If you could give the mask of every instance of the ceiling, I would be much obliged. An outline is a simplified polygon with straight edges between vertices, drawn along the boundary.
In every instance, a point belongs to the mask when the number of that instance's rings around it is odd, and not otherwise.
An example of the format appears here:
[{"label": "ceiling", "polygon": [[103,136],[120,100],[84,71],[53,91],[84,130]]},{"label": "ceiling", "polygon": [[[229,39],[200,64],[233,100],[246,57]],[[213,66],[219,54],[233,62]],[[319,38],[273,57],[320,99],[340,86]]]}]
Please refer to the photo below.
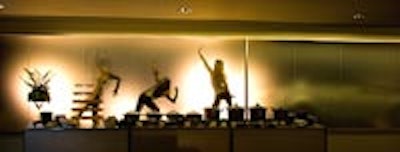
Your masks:
[{"label": "ceiling", "polygon": [[[355,12],[354,5],[354,0],[0,0],[0,3],[4,4],[5,8],[0,11],[0,16],[38,16],[99,17],[126,18],[165,19],[206,20],[252,21],[283,23],[329,24],[356,24],[352,17]],[[397,0],[358,0],[361,2],[359,6],[366,13],[366,25],[383,26],[395,26],[400,25],[400,9],[398,9]],[[192,12],[187,14],[178,12],[180,6],[186,6],[191,8]]]},{"label": "ceiling", "polygon": [[[400,9],[398,9],[397,0],[261,0],[0,0],[0,34],[119,34],[170,35],[186,36],[191,35],[218,36],[243,39],[245,37],[255,40],[302,41],[381,43],[400,43]],[[356,12],[355,2],[359,8],[365,15],[365,19],[361,27],[353,17]],[[180,11],[182,7],[192,9],[185,12]]]}]

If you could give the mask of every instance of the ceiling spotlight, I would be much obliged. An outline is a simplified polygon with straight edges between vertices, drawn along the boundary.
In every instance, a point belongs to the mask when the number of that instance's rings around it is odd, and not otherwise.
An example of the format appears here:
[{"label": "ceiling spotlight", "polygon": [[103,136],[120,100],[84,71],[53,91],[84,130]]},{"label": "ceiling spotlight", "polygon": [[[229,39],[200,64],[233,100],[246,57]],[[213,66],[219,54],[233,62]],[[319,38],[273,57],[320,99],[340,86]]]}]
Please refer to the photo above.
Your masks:
[{"label": "ceiling spotlight", "polygon": [[366,16],[365,12],[367,12],[367,11],[362,0],[354,0],[353,3],[353,8],[355,12],[352,17],[354,19],[352,20],[359,21],[363,21],[365,20],[367,16]]},{"label": "ceiling spotlight", "polygon": [[177,12],[178,14],[187,15],[191,14],[193,12],[192,5],[191,1],[189,0],[179,0],[178,3],[179,3],[178,6],[179,6],[177,10]]},{"label": "ceiling spotlight", "polygon": [[187,15],[192,13],[192,8],[191,8],[187,6],[182,6],[178,8],[178,13],[180,14]]},{"label": "ceiling spotlight", "polygon": [[366,17],[365,14],[361,13],[362,12],[358,12],[353,15],[353,20],[356,20],[361,21],[365,20]]},{"label": "ceiling spotlight", "polygon": [[367,10],[363,2],[363,0],[354,0],[353,3],[354,14],[352,14],[352,18],[355,23],[362,31],[366,31],[366,23],[367,13],[366,15]]}]

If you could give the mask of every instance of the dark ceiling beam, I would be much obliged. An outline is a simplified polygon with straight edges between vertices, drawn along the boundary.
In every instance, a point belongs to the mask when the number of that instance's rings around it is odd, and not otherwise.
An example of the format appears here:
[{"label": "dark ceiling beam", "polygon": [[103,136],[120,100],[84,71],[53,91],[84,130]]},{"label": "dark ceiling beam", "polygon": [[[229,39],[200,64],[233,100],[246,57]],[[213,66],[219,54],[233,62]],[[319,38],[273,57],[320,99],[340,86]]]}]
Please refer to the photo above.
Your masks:
[{"label": "dark ceiling beam", "polygon": [[[5,8],[0,11],[0,15],[55,16],[84,16],[126,18],[170,19],[199,20],[226,20],[255,21],[285,23],[308,23],[312,24],[316,23],[327,24],[354,24],[353,17],[357,10],[364,12],[366,25],[400,25],[398,4],[398,0],[244,0],[147,0],[97,0],[93,1],[89,0],[0,0],[0,3],[4,4]],[[181,13],[177,11],[185,5],[193,11],[189,14]]]},{"label": "dark ceiling beam", "polygon": [[8,16],[0,16],[0,33],[5,34],[16,34],[20,33],[25,34],[29,33],[52,34],[88,33],[113,33],[146,34],[165,34],[188,35],[202,35],[241,36],[245,35],[254,36],[259,36],[273,34],[297,34],[301,33],[312,34],[323,34],[371,36],[377,35],[392,36],[400,36],[400,27],[396,26],[366,26],[363,31],[358,25],[328,24],[312,24],[290,23],[276,23],[266,22],[244,21],[224,21],[202,20],[195,20],[141,19],[115,18],[91,17],[52,17]]}]

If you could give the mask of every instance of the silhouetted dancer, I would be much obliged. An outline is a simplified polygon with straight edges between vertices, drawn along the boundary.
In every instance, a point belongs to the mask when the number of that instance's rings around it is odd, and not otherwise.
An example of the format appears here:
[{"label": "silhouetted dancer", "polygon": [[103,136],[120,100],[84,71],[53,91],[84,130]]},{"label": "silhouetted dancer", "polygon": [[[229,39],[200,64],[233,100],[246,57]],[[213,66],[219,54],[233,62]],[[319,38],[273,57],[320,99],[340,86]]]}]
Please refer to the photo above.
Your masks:
[{"label": "silhouetted dancer", "polygon": [[219,104],[220,104],[220,100],[225,99],[230,107],[231,107],[231,103],[232,95],[230,94],[226,80],[226,77],[224,73],[224,65],[223,61],[218,59],[216,60],[214,65],[214,69],[211,68],[208,64],[204,56],[201,51],[199,48],[198,53],[206,67],[210,75],[215,95],[215,99],[214,101],[213,108],[218,108]]},{"label": "silhouetted dancer", "polygon": [[153,73],[155,78],[156,84],[146,90],[140,95],[139,100],[136,107],[136,112],[140,112],[144,105],[148,106],[151,110],[158,112],[160,111],[159,107],[154,103],[154,100],[159,99],[157,98],[165,97],[174,104],[178,96],[178,89],[179,88],[175,87],[175,96],[173,97],[170,96],[170,79],[166,77],[162,78],[160,78],[159,73],[157,69],[153,67]]},{"label": "silhouetted dancer", "polygon": [[[109,81],[112,80],[116,80],[117,82],[113,92],[115,96],[117,94],[120,86],[120,83],[121,79],[116,75],[110,72],[108,68],[104,66],[100,65],[99,64],[97,68],[99,69],[100,73],[96,81],[95,87],[93,93],[89,98],[89,101],[85,106],[79,113],[78,117],[82,117],[82,113],[88,109],[92,109],[92,117],[97,117],[99,109],[99,105],[102,101],[101,97],[102,97],[104,89],[104,88]],[[94,122],[93,126],[96,126],[98,123],[98,119],[100,118],[94,118],[93,121]]]}]

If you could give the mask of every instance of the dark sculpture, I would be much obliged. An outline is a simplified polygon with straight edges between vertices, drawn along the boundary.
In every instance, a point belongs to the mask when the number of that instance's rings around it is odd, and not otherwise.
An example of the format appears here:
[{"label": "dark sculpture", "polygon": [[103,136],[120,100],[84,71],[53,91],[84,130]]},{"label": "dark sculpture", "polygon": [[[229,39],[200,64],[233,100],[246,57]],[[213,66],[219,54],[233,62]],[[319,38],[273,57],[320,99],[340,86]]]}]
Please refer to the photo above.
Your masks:
[{"label": "dark sculpture", "polygon": [[154,66],[153,68],[153,74],[155,78],[156,84],[146,90],[140,95],[139,100],[136,107],[136,112],[140,112],[144,105],[148,106],[151,109],[156,112],[160,111],[159,107],[154,103],[154,100],[162,97],[166,97],[167,99],[173,103],[175,103],[178,96],[178,89],[179,88],[175,87],[175,96],[173,97],[170,96],[170,79],[166,77],[162,78],[159,75],[159,71]]},{"label": "dark sculpture", "polygon": [[24,79],[23,80],[26,85],[30,86],[32,90],[31,91],[28,96],[28,101],[30,101],[34,102],[36,107],[39,109],[41,108],[43,102],[49,102],[50,100],[50,98],[48,90],[48,84],[50,81],[49,74],[50,76],[50,71],[47,72],[43,75],[37,70],[32,71],[26,68],[25,67],[25,72],[29,75],[30,81],[30,82]]},{"label": "dark sculpture", "polygon": [[116,85],[113,92],[115,96],[117,94],[120,86],[120,81],[121,81],[120,77],[110,72],[108,68],[104,65],[98,64],[97,67],[99,69],[100,73],[97,79],[94,90],[92,92],[87,100],[80,101],[78,101],[86,104],[83,108],[79,108],[73,109],[79,111],[78,117],[77,115],[76,118],[82,118],[82,115],[84,111],[91,111],[92,113],[93,126],[97,126],[100,118],[100,116],[98,116],[98,112],[102,110],[99,107],[100,103],[102,103],[102,101],[101,96],[102,98],[104,88],[109,81],[112,80],[117,80]]},{"label": "dark sculpture", "polygon": [[215,94],[215,98],[214,102],[213,107],[216,108],[219,106],[220,102],[220,100],[225,99],[230,107],[231,107],[231,104],[232,96],[229,91],[227,82],[226,81],[226,77],[224,73],[224,65],[223,61],[218,59],[216,60],[214,65],[214,69],[213,69],[210,67],[201,51],[203,49],[199,49],[198,52],[198,53],[200,57],[207,69],[209,73],[211,78],[212,84]]}]

